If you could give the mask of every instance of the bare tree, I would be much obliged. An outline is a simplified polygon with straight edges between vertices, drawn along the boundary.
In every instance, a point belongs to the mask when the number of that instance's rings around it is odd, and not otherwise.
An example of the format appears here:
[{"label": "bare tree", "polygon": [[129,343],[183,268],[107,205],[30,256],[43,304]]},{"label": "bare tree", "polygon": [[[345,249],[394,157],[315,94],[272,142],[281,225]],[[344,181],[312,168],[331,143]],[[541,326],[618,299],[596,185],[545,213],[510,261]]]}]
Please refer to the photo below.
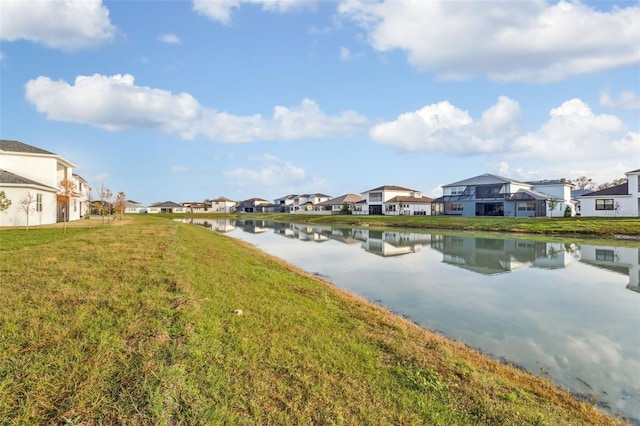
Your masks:
[{"label": "bare tree", "polygon": [[590,190],[594,190],[596,187],[596,185],[592,178],[589,178],[585,176],[581,176],[571,181],[574,185],[575,184],[577,189],[581,190],[585,189]]},{"label": "bare tree", "polygon": [[102,182],[99,195],[100,199],[100,203],[102,218],[102,224],[104,224],[105,214],[110,214],[111,206],[110,206],[113,195],[112,191]]},{"label": "bare tree", "polygon": [[31,213],[33,213],[35,208],[33,207],[34,199],[34,194],[27,190],[24,195],[19,201],[19,209],[25,213],[26,217],[26,222],[27,232],[29,229],[29,220]]},{"label": "bare tree", "polygon": [[68,219],[68,212],[71,198],[75,195],[75,182],[67,178],[64,179],[59,182],[59,189],[56,195],[58,202],[62,204],[63,212],[63,232],[66,233],[66,226]]},{"label": "bare tree", "polygon": [[623,178],[616,179],[611,182],[604,183],[598,186],[597,189],[598,190],[606,189],[612,187],[617,186],[623,184],[627,182],[627,177]]},{"label": "bare tree", "polygon": [[6,212],[12,203],[11,200],[6,197],[5,191],[0,191],[0,212]]},{"label": "bare tree", "polygon": [[123,219],[124,209],[125,211],[126,205],[126,194],[122,191],[117,194],[116,199],[115,206],[118,213],[120,219]]},{"label": "bare tree", "polygon": [[84,191],[84,195],[86,199],[87,213],[89,224],[90,229],[91,227],[91,218],[92,206],[93,208],[91,201],[91,187],[87,186],[85,186]]}]

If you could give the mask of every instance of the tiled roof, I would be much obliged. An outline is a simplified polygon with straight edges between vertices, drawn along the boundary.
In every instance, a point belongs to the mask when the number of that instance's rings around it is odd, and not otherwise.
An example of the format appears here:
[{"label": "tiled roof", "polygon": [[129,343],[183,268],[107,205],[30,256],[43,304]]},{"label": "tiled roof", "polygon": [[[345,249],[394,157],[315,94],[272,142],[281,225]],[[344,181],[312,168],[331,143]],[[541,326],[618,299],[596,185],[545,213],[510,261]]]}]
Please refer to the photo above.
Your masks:
[{"label": "tiled roof", "polygon": [[4,183],[5,184],[14,184],[31,185],[35,185],[43,187],[50,188],[54,190],[58,190],[57,189],[30,179],[26,178],[4,170],[0,169],[0,184]]},{"label": "tiled roof", "polygon": [[339,197],[334,198],[317,204],[321,206],[336,205],[342,205],[346,202],[347,203],[356,203],[362,200],[362,197],[356,194],[346,194]]},{"label": "tiled roof", "polygon": [[160,202],[150,205],[150,207],[182,207],[181,205],[171,201],[166,201],[164,202]]},{"label": "tiled roof", "polygon": [[582,197],[601,196],[627,195],[629,195],[628,188],[628,183],[623,183],[623,184],[611,187],[597,191],[591,192],[587,194],[582,195]]},{"label": "tiled roof", "polygon": [[57,154],[23,143],[18,141],[8,140],[0,140],[0,151],[11,152],[33,153],[38,154],[44,154],[55,155]]},{"label": "tiled roof", "polygon": [[428,197],[423,197],[401,196],[396,196],[386,201],[385,203],[405,202],[410,203],[430,203],[434,200],[433,199]]}]

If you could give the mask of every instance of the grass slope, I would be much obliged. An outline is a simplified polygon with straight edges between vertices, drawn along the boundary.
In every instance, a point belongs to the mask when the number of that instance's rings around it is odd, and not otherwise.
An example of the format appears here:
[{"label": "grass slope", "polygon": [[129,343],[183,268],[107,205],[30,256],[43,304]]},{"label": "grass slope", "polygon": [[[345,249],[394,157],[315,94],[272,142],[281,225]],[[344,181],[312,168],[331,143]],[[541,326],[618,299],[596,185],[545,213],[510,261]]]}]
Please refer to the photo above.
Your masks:
[{"label": "grass slope", "polygon": [[[586,402],[579,402],[542,379],[501,364],[463,346],[421,328],[262,253],[252,247],[201,228],[149,217],[137,217],[124,226],[99,227],[62,234],[60,229],[44,230],[13,230],[0,230],[0,397],[0,424],[352,424],[501,424],[619,424]],[[53,240],[49,232],[58,232],[59,239]],[[234,309],[243,309],[243,315],[234,315]]]}]

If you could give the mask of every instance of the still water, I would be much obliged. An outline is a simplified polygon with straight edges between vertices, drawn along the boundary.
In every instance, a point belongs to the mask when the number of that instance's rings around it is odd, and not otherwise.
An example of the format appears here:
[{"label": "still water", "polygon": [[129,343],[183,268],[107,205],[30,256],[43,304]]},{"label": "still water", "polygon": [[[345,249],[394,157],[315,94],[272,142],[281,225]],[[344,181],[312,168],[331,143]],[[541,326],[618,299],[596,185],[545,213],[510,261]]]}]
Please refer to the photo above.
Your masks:
[{"label": "still water", "polygon": [[262,250],[321,277],[337,286],[384,306],[422,326],[463,342],[487,354],[547,377],[575,394],[597,397],[602,408],[611,412],[620,412],[635,424],[640,424],[640,245],[635,248],[564,243],[510,239],[506,236],[478,238],[435,232],[424,233],[413,230],[374,230],[248,220],[193,220],[211,229],[248,242]]}]

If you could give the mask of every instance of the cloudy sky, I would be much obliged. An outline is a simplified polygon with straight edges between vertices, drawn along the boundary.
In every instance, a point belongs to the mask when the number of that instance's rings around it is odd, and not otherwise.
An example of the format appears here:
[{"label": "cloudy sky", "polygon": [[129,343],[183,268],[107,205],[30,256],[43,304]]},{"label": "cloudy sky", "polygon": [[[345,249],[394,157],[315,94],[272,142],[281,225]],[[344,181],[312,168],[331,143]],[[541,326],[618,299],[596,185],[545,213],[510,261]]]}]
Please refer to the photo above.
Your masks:
[{"label": "cloudy sky", "polygon": [[640,167],[640,7],[636,1],[480,1],[390,0],[371,1],[255,0],[131,1],[69,0],[3,0],[0,6],[0,138],[18,140],[59,154],[78,165],[75,170],[97,188],[103,183],[137,201],[196,201],[223,196],[237,200],[258,197],[270,200],[291,193],[321,192],[333,196],[361,192],[383,185],[398,185],[420,190],[431,197],[441,194],[440,186],[487,172],[520,180],[589,177],[602,184]]}]

